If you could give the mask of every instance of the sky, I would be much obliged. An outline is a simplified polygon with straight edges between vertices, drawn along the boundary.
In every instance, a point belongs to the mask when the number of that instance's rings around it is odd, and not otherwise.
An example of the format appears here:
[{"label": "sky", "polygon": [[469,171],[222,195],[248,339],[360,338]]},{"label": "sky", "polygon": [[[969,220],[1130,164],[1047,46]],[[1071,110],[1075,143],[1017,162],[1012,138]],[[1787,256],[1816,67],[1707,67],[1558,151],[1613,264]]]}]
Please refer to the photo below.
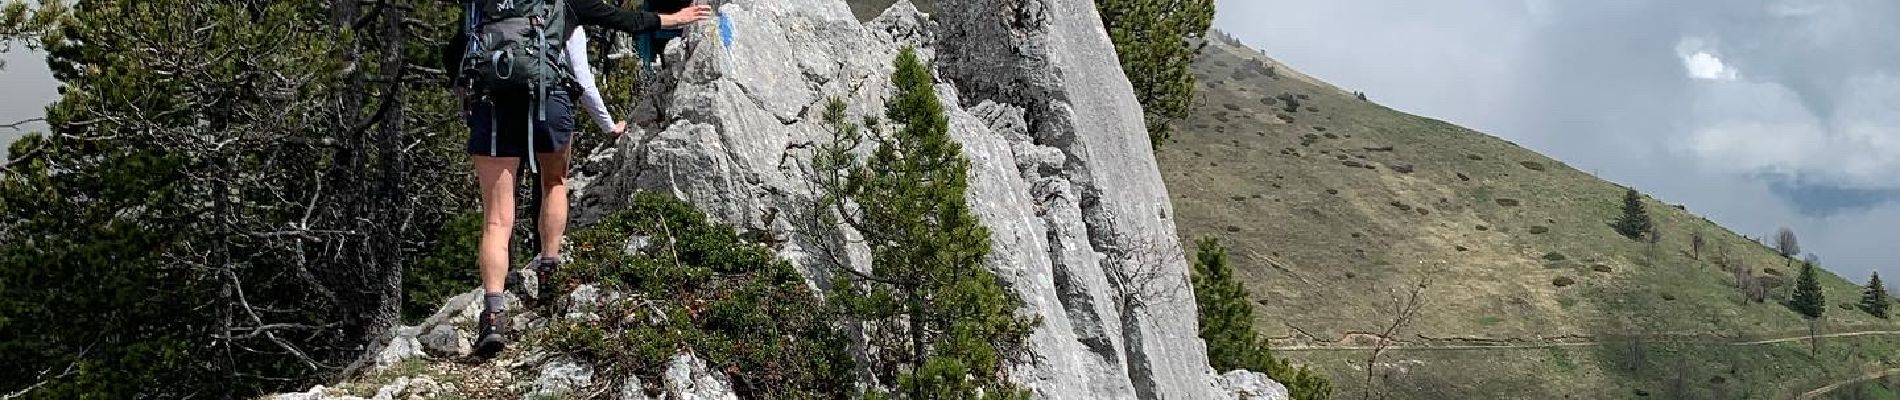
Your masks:
[{"label": "sky", "polygon": [[[0,55],[0,60],[4,60],[4,69],[0,69],[0,87],[4,93],[0,95],[0,124],[8,124],[27,119],[43,117],[45,106],[57,97],[57,82],[53,80],[41,54],[27,51],[23,46],[14,46],[12,51]],[[19,130],[0,127],[0,154],[5,154],[8,145],[26,132],[45,129],[43,124],[34,123],[21,126]]]},{"label": "sky", "polygon": [[1742,234],[1761,238],[1784,226],[1795,230],[1803,247],[1830,269],[1859,282],[1873,270],[1889,276],[1900,274],[1900,39],[1900,0],[1354,0],[1217,0],[1216,27],[1298,70],[1347,89],[1362,91],[1381,104],[1490,133],[1695,212]]},{"label": "sky", "polygon": [[[1219,0],[1215,26],[1293,67],[1397,109],[1450,121],[1501,137],[1696,212],[1742,234],[1763,238],[1783,226],[1796,230],[1804,247],[1831,269],[1857,281],[1873,270],[1900,277],[1900,124],[1900,24],[1900,0],[1329,0]],[[16,46],[0,73],[0,124],[37,116],[57,92],[39,56]],[[0,146],[23,132],[0,128]]]}]

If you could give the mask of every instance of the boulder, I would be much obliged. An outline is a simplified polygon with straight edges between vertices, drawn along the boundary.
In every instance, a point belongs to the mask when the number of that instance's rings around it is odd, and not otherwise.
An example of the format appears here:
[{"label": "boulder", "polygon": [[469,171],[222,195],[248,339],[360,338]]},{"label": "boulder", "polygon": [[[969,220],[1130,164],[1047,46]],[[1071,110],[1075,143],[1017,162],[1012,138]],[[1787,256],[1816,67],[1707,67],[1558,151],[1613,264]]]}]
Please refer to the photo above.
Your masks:
[{"label": "boulder", "polygon": [[1289,400],[1290,396],[1288,389],[1283,385],[1272,380],[1263,373],[1244,370],[1234,370],[1220,376],[1219,381],[1223,391],[1230,395],[1226,399],[1245,400]]},{"label": "boulder", "polygon": [[690,353],[680,353],[671,358],[664,376],[664,384],[670,400],[737,400],[738,397],[724,375],[709,369],[705,361]]},{"label": "boulder", "polygon": [[565,398],[577,396],[576,392],[592,383],[594,372],[593,367],[589,364],[566,358],[559,358],[543,364],[540,369],[538,377],[531,384],[528,398]]}]

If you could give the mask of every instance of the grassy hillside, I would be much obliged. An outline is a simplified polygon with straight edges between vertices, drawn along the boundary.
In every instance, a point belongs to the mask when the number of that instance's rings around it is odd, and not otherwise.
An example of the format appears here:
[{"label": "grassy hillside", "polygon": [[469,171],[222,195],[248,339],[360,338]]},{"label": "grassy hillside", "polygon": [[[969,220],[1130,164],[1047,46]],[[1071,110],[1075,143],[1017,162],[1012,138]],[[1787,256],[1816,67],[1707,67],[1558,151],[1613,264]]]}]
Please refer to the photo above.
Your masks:
[{"label": "grassy hillside", "polygon": [[[1645,200],[1664,235],[1656,250],[1616,234],[1607,224],[1618,216],[1624,188],[1501,139],[1439,121],[1394,111],[1303,75],[1231,40],[1217,39],[1196,63],[1203,99],[1192,117],[1178,123],[1180,133],[1157,153],[1186,238],[1215,235],[1228,245],[1256,301],[1260,327],[1280,345],[1322,347],[1318,350],[1281,352],[1335,373],[1337,381],[1352,381],[1351,358],[1365,359],[1364,352],[1325,351],[1323,347],[1369,342],[1391,316],[1392,291],[1425,281],[1424,306],[1416,321],[1392,338],[1404,345],[1530,345],[1557,342],[1584,344],[1640,337],[1647,342],[1715,343],[1806,334],[1807,322],[1778,302],[1787,298],[1794,274],[1772,250],[1677,207],[1652,199]],[[1500,381],[1480,371],[1520,374],[1512,379],[1577,390],[1625,385],[1653,372],[1583,373],[1520,360],[1547,358],[1551,350],[1481,350],[1394,353],[1425,364],[1411,373],[1466,389],[1460,396],[1491,394],[1472,385]],[[1829,305],[1825,329],[1830,332],[1900,329],[1899,325],[1850,309],[1860,296],[1857,283],[1823,273]],[[1699,260],[1690,255],[1690,236],[1699,230],[1711,244],[1745,260],[1771,288],[1769,302],[1745,305],[1730,273],[1712,263],[1707,250]],[[1618,345],[1563,347],[1586,370],[1606,372]],[[1895,336],[1838,339],[1885,351],[1854,356],[1891,357]],[[1699,378],[1699,382],[1748,378],[1750,361],[1726,371]],[[1602,375],[1594,383],[1557,378]],[[1805,379],[1782,371],[1783,383]],[[1763,349],[1738,359],[1772,356]],[[1693,357],[1683,363],[1716,362]]]}]

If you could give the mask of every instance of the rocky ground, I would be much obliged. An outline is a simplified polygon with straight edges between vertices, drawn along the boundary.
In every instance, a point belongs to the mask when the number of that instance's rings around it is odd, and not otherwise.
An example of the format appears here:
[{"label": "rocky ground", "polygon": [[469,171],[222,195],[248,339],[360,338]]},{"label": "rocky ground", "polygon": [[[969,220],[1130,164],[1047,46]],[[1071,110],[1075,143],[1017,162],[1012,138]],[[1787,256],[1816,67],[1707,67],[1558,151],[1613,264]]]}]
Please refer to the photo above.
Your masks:
[{"label": "rocky ground", "polygon": [[[741,399],[723,372],[709,367],[709,363],[691,352],[681,352],[668,359],[660,379],[643,379],[606,363],[566,354],[543,347],[542,328],[547,327],[552,317],[582,321],[597,317],[590,311],[625,294],[602,291],[591,285],[582,285],[553,302],[536,301],[536,293],[523,289],[509,295],[515,330],[510,349],[488,360],[470,355],[476,319],[481,311],[479,291],[473,291],[448,299],[438,312],[417,325],[401,327],[380,348],[362,361],[365,367],[352,378],[334,385],[317,386],[303,392],[266,396],[266,400],[525,399],[704,400]],[[1237,400],[1287,400],[1286,388],[1257,372],[1232,371],[1217,378],[1223,394]],[[535,287],[533,272],[516,272],[520,287]]]}]

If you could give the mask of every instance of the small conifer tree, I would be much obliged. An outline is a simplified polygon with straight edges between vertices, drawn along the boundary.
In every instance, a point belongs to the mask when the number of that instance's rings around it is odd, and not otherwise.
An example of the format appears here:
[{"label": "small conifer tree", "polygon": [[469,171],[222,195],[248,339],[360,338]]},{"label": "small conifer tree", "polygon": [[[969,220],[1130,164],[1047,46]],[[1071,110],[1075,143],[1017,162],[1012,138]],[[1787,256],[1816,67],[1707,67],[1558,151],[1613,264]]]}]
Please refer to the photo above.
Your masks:
[{"label": "small conifer tree", "polygon": [[1199,240],[1191,278],[1197,301],[1201,338],[1206,341],[1210,364],[1220,371],[1244,369],[1265,373],[1274,380],[1285,385],[1295,400],[1322,400],[1332,398],[1332,387],[1328,380],[1304,367],[1296,367],[1285,361],[1276,359],[1271,353],[1268,341],[1257,334],[1253,325],[1252,306],[1242,283],[1234,277],[1232,269],[1228,266],[1226,252],[1216,239],[1210,237]]},{"label": "small conifer tree", "polygon": [[1880,278],[1877,272],[1873,273],[1864,290],[1863,298],[1860,305],[1862,309],[1871,315],[1884,319],[1889,318],[1889,309],[1891,302],[1887,289],[1885,285]]},{"label": "small conifer tree", "polygon": [[1812,263],[1804,263],[1801,269],[1795,285],[1793,293],[1788,303],[1789,307],[1799,313],[1809,322],[1811,342],[1813,346],[1813,351],[1818,352],[1820,332],[1820,319],[1826,310],[1826,305],[1823,292],[1818,281],[1816,266]]},{"label": "small conifer tree", "polygon": [[1820,286],[1814,264],[1804,264],[1799,273],[1790,302],[1790,307],[1805,317],[1811,319],[1819,319],[1825,311],[1826,307],[1824,295]]},{"label": "small conifer tree", "polygon": [[1645,234],[1651,231],[1652,222],[1642,201],[1640,193],[1633,189],[1628,189],[1623,200],[1622,215],[1613,225],[1618,233],[1633,240],[1639,240]]},{"label": "small conifer tree", "polygon": [[[860,127],[846,121],[844,102],[834,99],[824,115],[840,137],[820,160],[821,167],[840,173],[824,184],[828,193],[822,203],[840,222],[857,230],[871,254],[869,271],[838,268],[841,281],[835,285],[833,298],[845,314],[868,324],[871,343],[884,351],[874,368],[883,380],[897,384],[891,393],[866,395],[902,399],[1018,399],[1027,394],[1004,379],[1004,359],[1020,349],[1033,324],[1015,313],[1021,304],[983,263],[990,249],[989,233],[965,202],[969,161],[963,156],[961,146],[950,138],[947,118],[933,88],[933,76],[911,48],[900,52],[892,80],[898,91],[888,104],[885,116],[899,129],[886,136],[868,119],[869,138],[859,137]],[[869,157],[859,160],[850,150],[867,140],[878,145]]]}]

